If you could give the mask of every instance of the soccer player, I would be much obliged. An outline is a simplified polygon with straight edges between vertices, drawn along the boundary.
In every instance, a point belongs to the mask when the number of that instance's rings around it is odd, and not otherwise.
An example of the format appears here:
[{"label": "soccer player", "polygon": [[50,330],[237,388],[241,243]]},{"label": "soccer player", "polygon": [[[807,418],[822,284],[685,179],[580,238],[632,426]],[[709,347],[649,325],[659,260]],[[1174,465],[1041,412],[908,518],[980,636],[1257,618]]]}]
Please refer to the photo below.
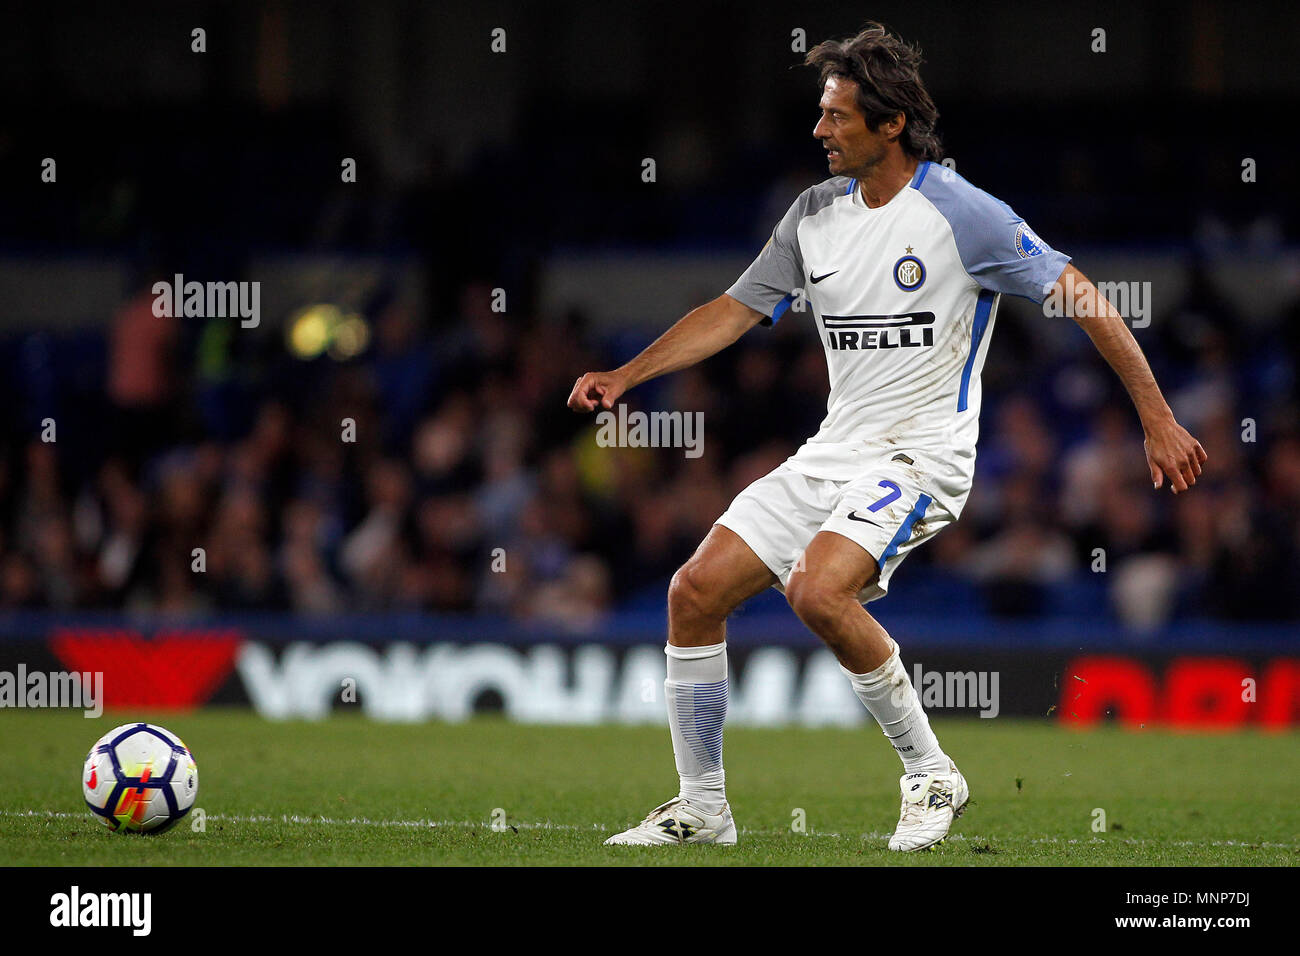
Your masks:
[{"label": "soccer player", "polygon": [[889,849],[914,852],[941,843],[969,798],[967,781],[937,740],[900,658],[899,646],[863,605],[885,594],[891,577],[908,553],[959,517],[972,485],[981,396],[980,379],[1001,294],[1020,295],[1039,303],[1057,294],[1124,384],[1141,419],[1152,483],[1182,493],[1195,483],[1207,454],[1176,421],[1122,317],[1064,254],[1049,247],[1009,207],[938,163],[937,110],[919,75],[920,53],[873,22],[852,39],[820,43],[806,59],[821,75],[820,118],[812,133],[826,150],[830,178],[801,193],[754,262],[725,294],[687,314],[638,356],[617,370],[583,374],[567,402],[576,412],[610,409],[625,391],[651,378],[688,367],[730,345],[756,324],[770,325],[806,306],[824,348],[829,372],[828,412],[819,430],[792,457],[739,494],[669,585],[666,699],[681,791],[638,824],[606,841],[611,844],[736,843],[738,831],[725,795],[721,740],[727,704],[726,618],[738,605],[772,585],[783,590],[795,614],[834,652],[848,681],[902,760],[901,813]]}]

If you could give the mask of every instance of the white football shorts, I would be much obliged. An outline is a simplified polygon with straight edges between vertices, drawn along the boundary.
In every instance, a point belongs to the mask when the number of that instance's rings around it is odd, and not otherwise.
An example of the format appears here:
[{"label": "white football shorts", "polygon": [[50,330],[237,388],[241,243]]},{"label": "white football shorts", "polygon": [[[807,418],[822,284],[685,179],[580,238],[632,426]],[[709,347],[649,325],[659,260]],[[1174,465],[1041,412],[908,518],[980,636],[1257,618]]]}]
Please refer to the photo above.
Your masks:
[{"label": "white football shorts", "polygon": [[716,522],[738,534],[779,580],[776,587],[783,592],[789,576],[814,536],[821,531],[833,531],[855,542],[876,559],[879,574],[858,596],[863,603],[885,596],[892,573],[910,552],[956,519],[933,495],[931,473],[917,453],[887,450],[865,469],[862,476],[845,482],[806,476],[785,462],[741,492]]}]

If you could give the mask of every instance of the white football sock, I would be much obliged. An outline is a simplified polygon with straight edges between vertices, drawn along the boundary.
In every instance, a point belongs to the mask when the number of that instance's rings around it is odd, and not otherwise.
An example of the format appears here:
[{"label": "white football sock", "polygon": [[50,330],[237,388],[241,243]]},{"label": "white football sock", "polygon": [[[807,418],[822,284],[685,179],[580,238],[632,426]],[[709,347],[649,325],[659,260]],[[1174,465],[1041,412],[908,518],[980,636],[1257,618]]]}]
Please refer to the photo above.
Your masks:
[{"label": "white football sock", "polygon": [[721,810],[725,802],[725,779],[722,761],[723,726],[727,707],[727,668],[726,645],[724,641],[718,644],[696,647],[666,646],[667,670],[665,689],[669,721],[676,764],[680,779],[680,796],[706,812],[715,813]]},{"label": "white football sock", "polygon": [[841,669],[848,676],[856,694],[880,726],[884,734],[901,758],[906,772],[948,772],[950,761],[939,744],[908,675],[901,663],[898,644],[892,640],[894,651],[884,664],[867,674],[857,675],[841,665]]}]

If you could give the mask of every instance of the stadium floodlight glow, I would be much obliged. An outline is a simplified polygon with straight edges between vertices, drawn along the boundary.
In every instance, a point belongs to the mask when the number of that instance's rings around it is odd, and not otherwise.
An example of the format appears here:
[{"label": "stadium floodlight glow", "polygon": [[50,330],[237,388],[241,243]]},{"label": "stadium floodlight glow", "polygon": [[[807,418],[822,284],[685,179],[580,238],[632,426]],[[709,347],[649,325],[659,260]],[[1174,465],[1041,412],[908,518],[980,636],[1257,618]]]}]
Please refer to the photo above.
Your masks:
[{"label": "stadium floodlight glow", "polygon": [[328,355],[336,361],[345,361],[355,357],[365,351],[370,339],[370,326],[363,317],[355,312],[343,317],[334,330],[333,339],[328,348]]},{"label": "stadium floodlight glow", "polygon": [[294,314],[289,324],[287,337],[289,350],[298,358],[306,360],[313,359],[321,355],[331,344],[337,326],[342,319],[342,311],[335,305],[324,303],[318,303],[304,307]]},{"label": "stadium floodlight glow", "polygon": [[325,354],[337,361],[347,361],[364,352],[370,341],[370,327],[365,318],[356,312],[345,312],[340,306],[329,303],[315,303],[298,310],[291,318],[287,332],[287,344],[290,352],[299,359],[310,360]]}]

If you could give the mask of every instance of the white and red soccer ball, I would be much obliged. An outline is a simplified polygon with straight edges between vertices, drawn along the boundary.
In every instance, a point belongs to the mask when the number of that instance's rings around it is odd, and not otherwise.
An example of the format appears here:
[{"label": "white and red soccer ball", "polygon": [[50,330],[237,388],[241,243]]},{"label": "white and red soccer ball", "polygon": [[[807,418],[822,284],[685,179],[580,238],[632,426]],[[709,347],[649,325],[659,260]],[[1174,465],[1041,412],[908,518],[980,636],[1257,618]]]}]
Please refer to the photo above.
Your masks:
[{"label": "white and red soccer ball", "polygon": [[113,831],[161,833],[185,816],[194,805],[198,787],[197,767],[192,755],[181,739],[161,727],[143,722],[120,725],[101,737],[87,756],[82,775],[83,796],[91,812]]}]

